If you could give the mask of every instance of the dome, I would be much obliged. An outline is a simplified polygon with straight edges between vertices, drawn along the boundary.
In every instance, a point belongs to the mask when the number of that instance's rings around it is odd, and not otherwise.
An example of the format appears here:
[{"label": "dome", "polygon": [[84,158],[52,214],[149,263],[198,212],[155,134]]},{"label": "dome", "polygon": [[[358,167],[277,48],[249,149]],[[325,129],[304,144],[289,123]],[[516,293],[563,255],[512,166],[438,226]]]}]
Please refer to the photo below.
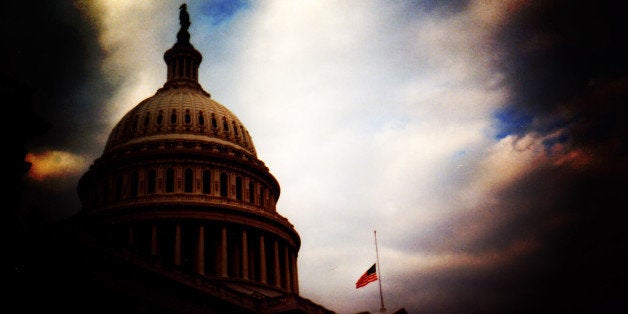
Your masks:
[{"label": "dome", "polygon": [[195,143],[197,145],[218,145],[233,150],[238,154],[242,153],[256,159],[257,155],[249,133],[237,117],[225,107],[211,98],[210,94],[206,92],[198,82],[198,69],[203,57],[189,42],[189,34],[183,28],[177,35],[178,41],[168,50],[164,54],[164,60],[167,65],[167,79],[163,87],[158,90],[155,95],[144,100],[127,113],[113,129],[109,136],[104,152],[106,154],[134,147],[167,142],[180,144],[182,141]]},{"label": "dome", "polygon": [[233,148],[256,156],[256,151],[248,131],[237,117],[229,110],[221,104],[211,99],[209,94],[198,88],[183,86],[182,87],[162,88],[154,95],[141,102],[124,116],[113,129],[109,136],[104,152],[108,153],[127,146],[145,143],[173,140],[179,141],[184,140],[205,143],[213,143],[231,146]]},{"label": "dome", "polygon": [[262,161],[258,159],[251,137],[241,121],[223,105],[213,100],[198,82],[198,68],[203,56],[189,43],[187,8],[183,4],[180,8],[181,29],[177,35],[177,42],[163,55],[167,66],[167,79],[162,88],[127,112],[111,131],[103,153],[79,180],[78,192],[81,203],[81,218],[87,227],[86,241],[103,247],[127,262],[193,287],[217,287],[231,291],[246,291],[245,297],[257,302],[262,294],[269,299],[282,295],[294,296],[298,294],[297,258],[301,240],[293,225],[276,210],[281,186]]}]

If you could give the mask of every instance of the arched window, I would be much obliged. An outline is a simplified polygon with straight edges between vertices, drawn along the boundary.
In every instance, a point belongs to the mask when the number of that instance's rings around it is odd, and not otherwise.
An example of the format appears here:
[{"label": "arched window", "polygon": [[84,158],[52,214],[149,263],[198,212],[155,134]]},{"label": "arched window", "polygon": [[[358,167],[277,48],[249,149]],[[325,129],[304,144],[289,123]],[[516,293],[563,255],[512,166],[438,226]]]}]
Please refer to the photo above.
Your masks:
[{"label": "arched window", "polygon": [[172,124],[176,124],[177,122],[177,114],[175,109],[173,109],[170,117],[170,123]]},{"label": "arched window", "polygon": [[214,115],[212,114],[211,122],[212,126],[212,128],[215,128],[213,129],[217,128],[217,122]]},{"label": "arched window", "polygon": [[229,132],[229,127],[227,122],[225,118],[223,118],[223,129],[225,132]]},{"label": "arched window", "polygon": [[150,194],[154,194],[156,191],[156,170],[154,169],[150,169],[148,170],[147,187],[147,193]]},{"label": "arched window", "polygon": [[201,110],[198,115],[198,122],[200,126],[204,126],[205,124],[205,120],[203,114],[203,113]]},{"label": "arched window", "polygon": [[265,189],[264,187],[260,187],[260,200],[259,205],[263,207],[265,207]]},{"label": "arched window", "polygon": [[223,172],[223,173],[220,174],[220,195],[223,197],[227,197],[228,193],[228,191],[227,174]]},{"label": "arched window", "polygon": [[150,118],[150,113],[147,113],[145,117],[144,118],[143,125],[145,128],[149,126]]},{"label": "arched window", "polygon": [[169,193],[174,192],[174,169],[170,168],[169,167],[166,171],[166,192]]},{"label": "arched window", "polygon": [[156,119],[156,124],[160,126],[162,125],[163,121],[163,112],[164,111],[160,110]]},{"label": "arched window", "polygon": [[203,170],[202,175],[202,193],[205,194],[210,194],[211,192],[211,178],[210,171],[208,170]]},{"label": "arched window", "polygon": [[184,116],[184,120],[185,124],[189,124],[188,125],[191,123],[191,116],[189,110],[186,110],[186,112]]},{"label": "arched window", "polygon": [[242,200],[242,179],[239,175],[237,178],[236,176],[236,199],[238,200]]},{"label": "arched window", "polygon": [[235,136],[238,136],[238,129],[236,123],[234,122],[236,121],[232,122],[233,126],[233,128]]},{"label": "arched window", "polygon": [[249,202],[252,204],[256,203],[255,202],[255,184],[253,181],[249,181]]},{"label": "arched window", "polygon": [[192,193],[193,191],[193,170],[190,168],[186,168],[184,172],[184,192],[187,193]]},{"label": "arched window", "polygon": [[135,197],[138,195],[139,185],[139,175],[137,171],[133,171],[131,174],[130,179],[130,195],[131,197]]},{"label": "arched window", "polygon": [[132,131],[135,132],[137,128],[138,124],[138,121],[139,117],[137,116],[136,115],[133,119],[132,127]]}]

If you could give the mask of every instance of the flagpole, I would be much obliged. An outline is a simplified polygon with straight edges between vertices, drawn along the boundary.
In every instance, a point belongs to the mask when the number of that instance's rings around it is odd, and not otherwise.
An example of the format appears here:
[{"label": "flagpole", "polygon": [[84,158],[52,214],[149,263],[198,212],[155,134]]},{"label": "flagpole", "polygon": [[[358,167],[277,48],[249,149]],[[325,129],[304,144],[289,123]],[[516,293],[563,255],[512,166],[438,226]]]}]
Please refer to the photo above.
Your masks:
[{"label": "flagpole", "polygon": [[381,269],[379,263],[379,257],[377,243],[376,230],[374,230],[375,245],[376,251],[376,256],[377,268],[379,287],[380,293],[380,297],[381,305],[380,312],[384,313],[386,310],[384,306],[381,281]]}]

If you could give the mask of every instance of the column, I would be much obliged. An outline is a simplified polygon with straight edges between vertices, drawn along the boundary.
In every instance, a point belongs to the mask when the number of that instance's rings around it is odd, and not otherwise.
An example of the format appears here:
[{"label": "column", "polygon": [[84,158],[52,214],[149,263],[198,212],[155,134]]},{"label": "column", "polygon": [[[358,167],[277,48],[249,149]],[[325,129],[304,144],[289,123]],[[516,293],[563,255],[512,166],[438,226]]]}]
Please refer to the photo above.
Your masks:
[{"label": "column", "polygon": [[274,271],[275,286],[280,287],[281,287],[281,276],[280,272],[279,255],[278,242],[275,238],[274,243]]},{"label": "column", "polygon": [[291,276],[290,277],[291,272],[290,272],[289,253],[288,246],[284,246],[284,267],[285,271],[284,276],[284,282],[285,288],[286,290],[291,291],[291,284],[290,280]]},{"label": "column", "polygon": [[181,226],[178,222],[175,226],[175,233],[174,254],[174,262],[175,266],[181,266]]},{"label": "column", "polygon": [[157,232],[157,227],[154,223],[151,227],[151,256],[155,257],[158,255],[158,251]]},{"label": "column", "polygon": [[296,251],[295,253],[291,255],[292,275],[292,280],[293,278],[292,285],[292,291],[296,294],[300,293],[299,292],[298,277],[297,258]]},{"label": "column", "polygon": [[196,267],[196,272],[202,275],[206,274],[205,273],[205,236],[204,225],[200,223],[197,244]]},{"label": "column", "polygon": [[265,247],[265,243],[263,234],[261,235],[260,236],[260,279],[262,283],[267,283],[266,262]]},{"label": "column", "polygon": [[188,58],[184,58],[183,61],[183,75],[184,77],[188,77]]},{"label": "column", "polygon": [[243,230],[242,233],[242,278],[246,280],[247,279],[249,278],[248,263],[248,249],[247,234],[246,230]]},{"label": "column", "polygon": [[227,241],[227,230],[225,226],[223,226],[221,230],[221,263],[220,276],[225,277],[229,276],[228,275],[228,268]]}]

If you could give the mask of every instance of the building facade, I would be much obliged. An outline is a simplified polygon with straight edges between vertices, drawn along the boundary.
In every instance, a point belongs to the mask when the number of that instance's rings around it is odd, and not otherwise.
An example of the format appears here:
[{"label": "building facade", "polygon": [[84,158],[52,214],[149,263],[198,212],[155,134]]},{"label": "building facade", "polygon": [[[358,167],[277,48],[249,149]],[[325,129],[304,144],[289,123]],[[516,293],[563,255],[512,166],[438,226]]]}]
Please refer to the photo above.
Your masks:
[{"label": "building facade", "polygon": [[[180,8],[180,28],[175,45],[164,54],[168,77],[162,88],[129,111],[115,126],[111,132],[102,155],[96,160],[80,180],[78,189],[82,207],[75,220],[80,222],[81,243],[87,247],[103,251],[118,263],[127,264],[139,269],[149,277],[158,277],[167,282],[157,295],[168,294],[168,281],[174,286],[184,286],[199,296],[193,301],[183,298],[170,302],[190,303],[189,307],[204,309],[200,312],[330,313],[327,309],[299,296],[299,286],[297,260],[300,244],[300,237],[290,222],[275,210],[280,193],[279,183],[257,155],[251,136],[240,120],[227,108],[211,98],[198,82],[198,70],[203,56],[190,43],[188,29],[190,24],[186,6]],[[165,309],[158,299],[152,306]],[[179,291],[173,287],[174,300]]]}]

